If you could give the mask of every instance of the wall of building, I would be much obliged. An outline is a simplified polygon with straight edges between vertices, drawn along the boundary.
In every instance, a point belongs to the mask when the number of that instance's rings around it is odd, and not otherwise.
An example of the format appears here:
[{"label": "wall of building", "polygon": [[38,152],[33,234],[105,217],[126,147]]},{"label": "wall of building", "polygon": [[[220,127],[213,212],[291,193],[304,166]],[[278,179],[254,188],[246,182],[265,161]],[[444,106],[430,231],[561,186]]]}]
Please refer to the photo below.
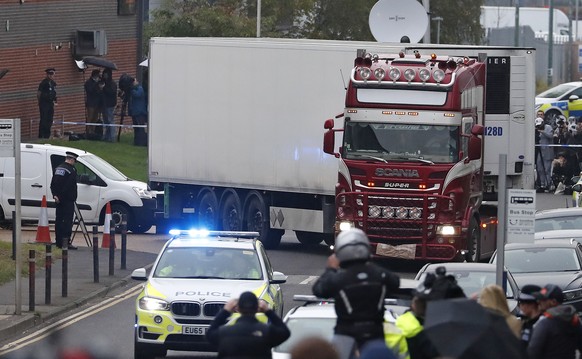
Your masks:
[{"label": "wall of building", "polygon": [[[57,83],[58,104],[55,109],[53,132],[58,131],[62,134],[66,131],[84,132],[84,126],[74,125],[60,125],[59,121],[76,122],[85,122],[84,92],[83,84],[90,76],[91,66],[84,71],[79,70],[74,60],[75,36],[77,30],[105,30],[108,45],[107,52],[103,57],[115,63],[119,69],[113,72],[113,76],[116,81],[123,72],[136,76],[138,59],[138,8],[134,15],[118,15],[118,0],[0,0],[0,70],[5,69],[10,70],[0,81],[0,118],[21,118],[22,140],[37,138],[39,114],[36,96],[38,85],[45,76],[44,70],[49,67],[54,67],[57,71],[54,79]],[[135,4],[137,0],[126,0],[125,3]]]}]

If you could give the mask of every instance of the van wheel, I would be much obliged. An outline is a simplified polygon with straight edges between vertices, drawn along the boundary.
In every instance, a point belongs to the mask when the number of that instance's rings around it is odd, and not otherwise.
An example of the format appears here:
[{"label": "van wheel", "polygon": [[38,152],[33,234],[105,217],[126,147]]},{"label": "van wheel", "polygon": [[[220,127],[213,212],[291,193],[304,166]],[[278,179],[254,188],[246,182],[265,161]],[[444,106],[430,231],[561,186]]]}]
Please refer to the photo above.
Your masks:
[{"label": "van wheel", "polygon": [[123,215],[125,215],[128,224],[128,228],[130,228],[133,222],[133,218],[132,214],[130,210],[126,205],[118,203],[113,203],[111,206],[111,214],[115,227],[115,233],[121,233],[121,224]]}]

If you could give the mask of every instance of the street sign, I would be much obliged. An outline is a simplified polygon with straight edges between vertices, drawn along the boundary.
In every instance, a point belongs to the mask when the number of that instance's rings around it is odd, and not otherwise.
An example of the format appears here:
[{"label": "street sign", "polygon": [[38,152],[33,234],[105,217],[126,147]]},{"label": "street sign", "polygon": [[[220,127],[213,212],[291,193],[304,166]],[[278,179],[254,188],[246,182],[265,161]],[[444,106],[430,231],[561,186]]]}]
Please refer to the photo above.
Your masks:
[{"label": "street sign", "polygon": [[507,221],[506,225],[507,231],[507,243],[530,243],[534,242],[535,226],[536,196],[535,190],[509,189],[507,199]]},{"label": "street sign", "polygon": [[15,157],[14,148],[15,148],[14,141],[15,140],[14,133],[14,119],[0,119],[0,157]]}]

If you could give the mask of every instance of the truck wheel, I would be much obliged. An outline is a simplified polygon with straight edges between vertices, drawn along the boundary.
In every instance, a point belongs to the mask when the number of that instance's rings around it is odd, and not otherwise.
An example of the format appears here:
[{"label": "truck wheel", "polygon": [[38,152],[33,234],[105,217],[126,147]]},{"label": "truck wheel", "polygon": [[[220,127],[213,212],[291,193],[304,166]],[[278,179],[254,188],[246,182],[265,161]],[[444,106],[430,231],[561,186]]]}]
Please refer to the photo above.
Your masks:
[{"label": "truck wheel", "polygon": [[126,205],[118,203],[113,203],[111,206],[111,214],[115,227],[115,233],[121,233],[121,224],[123,215],[125,214],[128,225],[128,229],[133,221],[133,217],[130,209]]},{"label": "truck wheel", "polygon": [[153,224],[147,224],[137,223],[133,223],[128,229],[133,233],[137,234],[141,234],[145,233],[151,229],[152,225]]},{"label": "truck wheel", "polygon": [[309,246],[317,245],[321,243],[324,239],[321,233],[310,232],[302,231],[295,231],[296,236],[299,242],[304,245]]},{"label": "truck wheel", "polygon": [[262,242],[266,249],[274,249],[279,245],[285,230],[271,229],[269,225],[269,215],[267,211],[267,207],[261,195],[256,193],[249,196],[247,200],[247,205],[245,215],[246,230],[259,232],[259,240]]},{"label": "truck wheel", "polygon": [[199,226],[203,227],[209,230],[216,230],[217,228],[218,207],[218,200],[214,191],[206,191],[202,196],[199,202],[198,222]]},{"label": "truck wheel", "polygon": [[228,191],[223,195],[223,199],[221,207],[221,212],[222,230],[229,231],[242,231],[242,207],[240,199],[237,193],[233,191]]},{"label": "truck wheel", "polygon": [[468,253],[466,258],[467,262],[478,262],[480,259],[481,253],[480,255],[480,250],[481,234],[480,227],[476,219],[473,217],[470,223],[468,236],[467,241],[468,249]]}]

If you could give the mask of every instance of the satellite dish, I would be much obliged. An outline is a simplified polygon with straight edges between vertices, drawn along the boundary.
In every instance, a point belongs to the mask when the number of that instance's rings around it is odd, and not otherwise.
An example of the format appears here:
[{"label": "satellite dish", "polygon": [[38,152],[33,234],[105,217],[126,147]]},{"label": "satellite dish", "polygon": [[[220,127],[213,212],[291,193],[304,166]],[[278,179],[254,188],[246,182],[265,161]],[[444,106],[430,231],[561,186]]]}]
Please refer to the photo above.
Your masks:
[{"label": "satellite dish", "polygon": [[402,37],[407,36],[411,43],[418,43],[423,37],[427,28],[429,19],[425,8],[417,0],[379,0],[373,7],[370,12],[369,19],[369,26],[373,36],[379,42],[401,42]]}]

